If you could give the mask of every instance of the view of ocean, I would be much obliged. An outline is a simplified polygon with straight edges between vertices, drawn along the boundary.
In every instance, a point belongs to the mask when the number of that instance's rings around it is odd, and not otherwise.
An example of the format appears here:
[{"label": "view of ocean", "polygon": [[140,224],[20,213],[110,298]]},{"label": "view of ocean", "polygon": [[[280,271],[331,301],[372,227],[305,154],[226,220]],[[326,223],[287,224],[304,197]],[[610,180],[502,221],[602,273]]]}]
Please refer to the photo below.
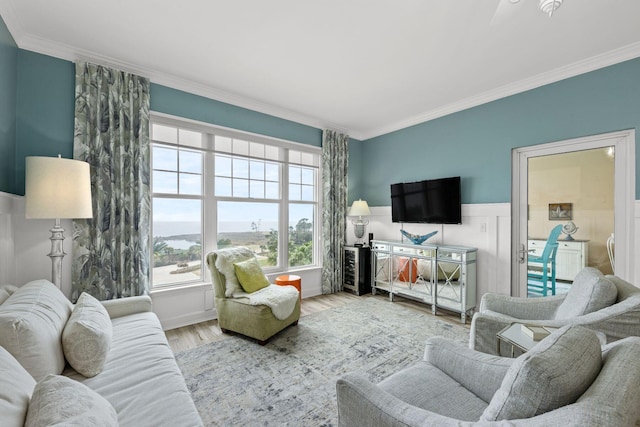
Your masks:
[{"label": "view of ocean", "polygon": [[[164,237],[176,236],[188,234],[199,234],[201,230],[200,222],[179,222],[159,221],[153,223],[153,237],[159,236]],[[251,221],[236,221],[232,222],[223,222],[219,224],[219,233],[256,231],[252,227]],[[276,221],[260,221],[258,231],[268,231],[272,229],[276,229],[278,225]]]}]

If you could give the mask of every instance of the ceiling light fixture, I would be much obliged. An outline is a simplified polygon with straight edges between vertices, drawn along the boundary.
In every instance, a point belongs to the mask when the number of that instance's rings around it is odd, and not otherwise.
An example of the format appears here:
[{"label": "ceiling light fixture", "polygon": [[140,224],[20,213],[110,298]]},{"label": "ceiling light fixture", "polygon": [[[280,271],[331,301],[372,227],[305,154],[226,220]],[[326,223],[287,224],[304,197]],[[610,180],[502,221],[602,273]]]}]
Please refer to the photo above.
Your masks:
[{"label": "ceiling light fixture", "polygon": [[563,0],[540,0],[539,7],[540,10],[544,13],[551,17],[555,11],[556,10],[562,5]]}]

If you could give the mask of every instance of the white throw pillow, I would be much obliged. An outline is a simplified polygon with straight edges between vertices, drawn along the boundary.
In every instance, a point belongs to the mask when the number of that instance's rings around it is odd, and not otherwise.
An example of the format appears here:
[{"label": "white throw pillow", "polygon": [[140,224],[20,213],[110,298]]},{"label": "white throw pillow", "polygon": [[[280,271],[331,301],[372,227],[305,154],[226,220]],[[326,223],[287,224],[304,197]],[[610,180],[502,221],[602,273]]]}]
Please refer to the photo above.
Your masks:
[{"label": "white throw pillow", "polygon": [[95,297],[83,292],[79,298],[67,323],[62,334],[62,343],[65,356],[70,365],[79,373],[87,377],[93,377],[102,371],[109,352],[113,333],[112,323],[104,306]]},{"label": "white throw pillow", "polygon": [[225,297],[232,297],[235,293],[244,292],[236,276],[235,271],[234,263],[245,261],[254,257],[254,253],[249,249],[245,247],[236,247],[232,248],[227,248],[215,251],[217,255],[215,266],[225,277]]},{"label": "white throw pillow", "polygon": [[37,381],[49,374],[59,374],[64,370],[65,362],[61,339],[62,332],[72,310],[72,304],[55,285],[46,280],[36,280],[22,286],[0,306],[0,345],[9,351],[20,363]]},{"label": "white throw pillow", "polygon": [[117,413],[111,404],[104,398],[83,384],[63,376],[49,375],[36,385],[29,406],[24,427],[67,426],[118,426]]},{"label": "white throw pillow", "polygon": [[24,426],[29,400],[36,384],[35,380],[31,376],[8,351],[0,346],[0,377],[2,383],[0,387],[0,424],[4,427],[20,427]]}]

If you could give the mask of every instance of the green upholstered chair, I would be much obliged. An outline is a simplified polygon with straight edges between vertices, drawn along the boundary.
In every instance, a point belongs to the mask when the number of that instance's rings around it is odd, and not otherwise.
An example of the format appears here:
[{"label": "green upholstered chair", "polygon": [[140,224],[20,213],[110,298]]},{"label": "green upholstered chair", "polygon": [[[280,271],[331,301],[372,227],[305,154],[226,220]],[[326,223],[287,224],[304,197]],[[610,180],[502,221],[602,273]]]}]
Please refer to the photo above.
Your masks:
[{"label": "green upholstered chair", "polygon": [[[255,257],[252,251],[247,248],[226,248],[213,251],[207,255],[206,261],[210,272],[214,293],[214,299],[219,326],[223,332],[235,332],[256,339],[260,344],[264,345],[270,337],[289,326],[297,324],[300,314],[300,302],[296,293],[295,298],[296,302],[292,313],[284,319],[278,319],[273,313],[271,307],[264,305],[251,305],[246,298],[233,296],[232,288],[234,280],[237,284],[237,279],[232,277],[231,283],[217,266],[218,257],[232,256],[235,262],[242,261]],[[228,275],[234,274],[227,272]]]}]

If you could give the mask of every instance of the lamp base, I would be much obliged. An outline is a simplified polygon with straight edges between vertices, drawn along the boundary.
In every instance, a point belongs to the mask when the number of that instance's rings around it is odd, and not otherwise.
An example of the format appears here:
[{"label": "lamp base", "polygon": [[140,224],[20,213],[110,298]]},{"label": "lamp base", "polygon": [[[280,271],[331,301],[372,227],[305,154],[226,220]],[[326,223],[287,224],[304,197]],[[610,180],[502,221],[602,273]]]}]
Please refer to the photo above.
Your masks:
[{"label": "lamp base", "polygon": [[60,219],[56,219],[54,226],[50,231],[51,233],[51,251],[48,255],[52,261],[52,281],[60,290],[62,283],[62,260],[66,254],[63,249],[64,234],[64,230],[60,225]]}]

